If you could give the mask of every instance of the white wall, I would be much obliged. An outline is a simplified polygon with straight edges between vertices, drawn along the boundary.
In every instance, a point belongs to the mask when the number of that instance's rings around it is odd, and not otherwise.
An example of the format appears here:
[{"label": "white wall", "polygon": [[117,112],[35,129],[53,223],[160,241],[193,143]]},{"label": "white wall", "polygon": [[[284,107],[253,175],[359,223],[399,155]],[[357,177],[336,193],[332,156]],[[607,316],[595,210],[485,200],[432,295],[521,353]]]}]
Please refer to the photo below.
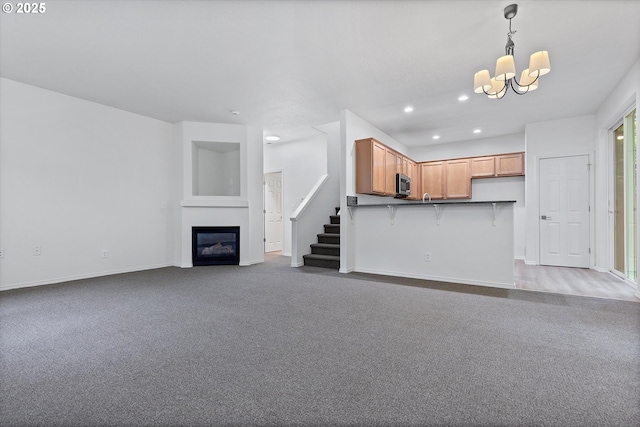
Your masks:
[{"label": "white wall", "polygon": [[458,142],[437,144],[418,147],[410,147],[407,155],[416,162],[421,162],[456,158],[482,156],[515,152],[521,152],[525,150],[525,136],[523,132],[519,134],[513,134],[490,138],[478,138],[471,140]]},{"label": "white wall", "polygon": [[[596,147],[596,139],[595,116],[590,115],[551,121],[527,124],[525,132],[526,136],[526,209],[526,217],[525,260],[528,264],[539,264],[539,188],[538,163],[540,158],[580,155],[589,155],[590,162],[594,164],[594,155]],[[594,171],[592,166],[590,189],[590,199],[593,207],[594,193]],[[594,248],[594,238],[592,229],[591,235],[592,249]],[[592,208],[591,223],[593,229],[593,209]],[[595,168],[600,167],[596,163]]]},{"label": "white wall", "polygon": [[[596,152],[595,223],[595,238],[597,243],[595,258],[596,267],[602,271],[607,271],[613,268],[611,255],[612,251],[612,239],[610,231],[610,220],[608,212],[608,206],[613,184],[611,179],[613,175],[612,168],[612,149],[611,129],[633,105],[636,109],[640,103],[640,60],[638,60],[620,81],[616,87],[604,101],[596,112]],[[640,165],[640,150],[638,150],[636,162]],[[638,243],[640,248],[640,228],[638,228]],[[640,210],[638,210],[638,219],[637,223],[640,224]],[[640,190],[640,181],[638,186]]]},{"label": "white wall", "polygon": [[327,173],[327,136],[323,134],[290,142],[285,142],[274,144],[268,144],[264,146],[264,173],[281,171],[283,187],[283,254],[291,257],[291,222],[289,218],[321,176]]},{"label": "white wall", "polygon": [[[5,256],[0,261],[0,289],[59,282],[74,279],[165,266],[171,263],[171,226],[172,126],[167,123],[2,78],[0,83],[0,246]],[[33,256],[34,246],[41,246],[41,256]],[[102,258],[102,249],[108,250],[108,258]]]}]

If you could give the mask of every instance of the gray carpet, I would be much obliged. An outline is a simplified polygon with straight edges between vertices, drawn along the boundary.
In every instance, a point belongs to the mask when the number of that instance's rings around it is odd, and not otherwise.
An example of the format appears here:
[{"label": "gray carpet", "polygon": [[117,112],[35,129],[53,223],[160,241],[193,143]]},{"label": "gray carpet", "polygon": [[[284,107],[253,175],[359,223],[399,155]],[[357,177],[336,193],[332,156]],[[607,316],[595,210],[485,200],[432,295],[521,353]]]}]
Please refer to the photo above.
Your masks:
[{"label": "gray carpet", "polygon": [[168,268],[0,293],[0,425],[27,425],[372,425],[448,425],[640,426],[640,303],[504,290],[354,274],[346,275],[313,267],[289,268],[289,257],[269,257],[266,263],[249,267],[225,266],[186,269]]}]

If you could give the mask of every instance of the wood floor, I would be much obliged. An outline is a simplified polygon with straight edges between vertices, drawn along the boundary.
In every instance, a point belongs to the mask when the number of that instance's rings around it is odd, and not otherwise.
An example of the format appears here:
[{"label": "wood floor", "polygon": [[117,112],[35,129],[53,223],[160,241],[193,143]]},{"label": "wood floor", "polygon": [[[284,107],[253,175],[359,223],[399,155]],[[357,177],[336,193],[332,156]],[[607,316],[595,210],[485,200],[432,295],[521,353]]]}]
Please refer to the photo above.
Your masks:
[{"label": "wood floor", "polygon": [[610,273],[603,273],[590,269],[526,265],[523,261],[515,260],[515,283],[517,289],[555,293],[603,298],[640,302],[635,287]]}]

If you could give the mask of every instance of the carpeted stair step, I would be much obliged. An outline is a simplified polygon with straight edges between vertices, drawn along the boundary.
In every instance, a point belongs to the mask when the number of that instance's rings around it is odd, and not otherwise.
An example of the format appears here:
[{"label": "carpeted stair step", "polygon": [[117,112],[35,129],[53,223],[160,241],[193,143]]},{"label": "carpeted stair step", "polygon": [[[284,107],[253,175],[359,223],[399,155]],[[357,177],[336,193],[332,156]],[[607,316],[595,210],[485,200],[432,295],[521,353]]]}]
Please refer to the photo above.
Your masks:
[{"label": "carpeted stair step", "polygon": [[339,269],[340,265],[340,257],[338,256],[327,255],[315,254],[309,254],[303,256],[305,266],[312,266],[326,268]]},{"label": "carpeted stair step", "polygon": [[324,227],[324,232],[327,234],[340,234],[340,225],[338,224],[325,224]]},{"label": "carpeted stair step", "polygon": [[332,233],[322,233],[317,235],[318,239],[318,243],[340,244],[340,234]]},{"label": "carpeted stair step", "polygon": [[312,254],[329,255],[336,256],[340,257],[340,246],[341,245],[337,244],[317,243],[315,244],[310,244],[311,248]]},{"label": "carpeted stair step", "polygon": [[335,207],[335,215],[330,215],[330,224],[324,224],[324,233],[318,234],[317,239],[318,243],[311,244],[311,254],[303,256],[304,266],[312,266],[325,268],[340,269],[340,217],[338,214],[341,208]]}]

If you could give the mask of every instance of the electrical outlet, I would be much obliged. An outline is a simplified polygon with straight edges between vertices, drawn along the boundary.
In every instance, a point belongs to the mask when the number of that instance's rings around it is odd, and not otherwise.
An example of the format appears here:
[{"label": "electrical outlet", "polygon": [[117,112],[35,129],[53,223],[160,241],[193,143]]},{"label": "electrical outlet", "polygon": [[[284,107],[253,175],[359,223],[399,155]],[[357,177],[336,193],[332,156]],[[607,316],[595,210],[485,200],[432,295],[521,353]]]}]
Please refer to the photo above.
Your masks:
[{"label": "electrical outlet", "polygon": [[41,254],[41,247],[39,246],[34,246],[33,251],[33,255],[36,256],[40,256]]},{"label": "electrical outlet", "polygon": [[425,261],[430,262],[431,262],[432,259],[431,252],[425,252]]},{"label": "electrical outlet", "polygon": [[1,248],[0,251],[0,259],[4,258],[4,252]]},{"label": "electrical outlet", "polygon": [[107,258],[108,256],[108,251],[107,249],[103,249],[102,252],[102,256],[103,258]]},{"label": "electrical outlet", "polygon": [[167,209],[167,203],[166,201],[162,201],[161,204],[161,208],[163,209]]}]

